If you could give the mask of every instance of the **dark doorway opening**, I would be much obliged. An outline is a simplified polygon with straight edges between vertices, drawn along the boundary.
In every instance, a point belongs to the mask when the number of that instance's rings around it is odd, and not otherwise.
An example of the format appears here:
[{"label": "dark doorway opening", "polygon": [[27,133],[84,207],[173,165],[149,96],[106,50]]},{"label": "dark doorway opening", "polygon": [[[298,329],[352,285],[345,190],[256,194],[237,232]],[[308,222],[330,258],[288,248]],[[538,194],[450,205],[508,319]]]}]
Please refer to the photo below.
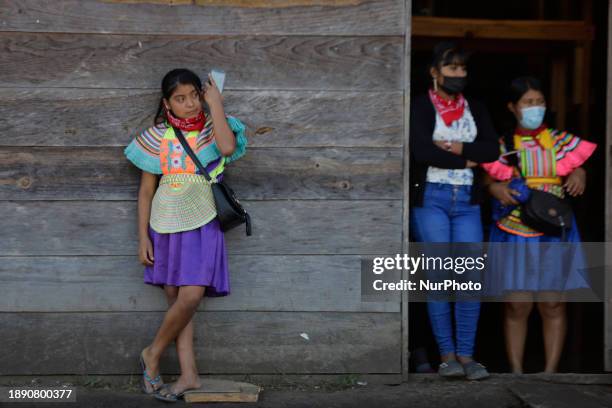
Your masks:
[{"label": "dark doorway opening", "polygon": [[[607,72],[608,4],[603,1],[562,0],[558,1],[521,1],[494,3],[483,0],[460,2],[445,0],[414,0],[412,4],[413,22],[421,16],[460,19],[515,20],[536,21],[582,21],[595,29],[587,50],[591,57],[585,66],[583,41],[578,39],[503,39],[483,38],[468,32],[461,39],[441,36],[448,31],[431,28],[430,36],[421,29],[412,35],[411,72],[411,97],[426,92],[431,82],[427,71],[433,45],[444,39],[452,39],[473,53],[468,66],[469,83],[467,93],[483,101],[488,107],[498,132],[506,130],[510,123],[506,105],[506,87],[513,78],[523,75],[532,75],[541,79],[546,87],[549,110],[547,121],[551,126],[564,129],[598,144],[598,149],[588,164],[588,186],[585,195],[573,203],[583,241],[605,241],[605,195],[606,95]],[[570,303],[568,307],[568,330],[562,360],[559,368],[560,372],[602,372],[604,368],[604,308],[602,303]],[[475,356],[494,372],[508,372],[503,335],[503,303],[487,303],[482,305]],[[412,303],[409,315],[410,349],[425,345],[431,360],[437,363],[437,347],[431,333],[425,305]],[[540,316],[534,311],[531,316],[525,354],[525,372],[542,371],[544,364],[544,355]],[[486,205],[483,209],[483,221],[486,232],[491,224]]]}]

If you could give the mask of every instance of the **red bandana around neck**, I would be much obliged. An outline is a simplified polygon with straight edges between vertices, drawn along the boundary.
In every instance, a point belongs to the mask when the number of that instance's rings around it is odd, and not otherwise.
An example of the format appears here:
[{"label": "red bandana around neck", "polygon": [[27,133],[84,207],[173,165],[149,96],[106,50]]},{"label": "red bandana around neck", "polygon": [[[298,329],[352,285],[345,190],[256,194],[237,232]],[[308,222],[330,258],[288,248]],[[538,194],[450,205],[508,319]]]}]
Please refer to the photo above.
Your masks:
[{"label": "red bandana around neck", "polygon": [[203,112],[200,112],[196,117],[186,119],[178,118],[172,114],[169,110],[166,110],[166,118],[172,127],[176,127],[184,131],[192,131],[196,130],[200,131],[203,129],[205,122],[205,116]]},{"label": "red bandana around neck", "polygon": [[461,93],[453,100],[447,100],[443,98],[432,89],[429,89],[429,96],[436,110],[440,115],[446,126],[450,126],[455,121],[459,119],[463,116],[465,108],[465,98]]}]

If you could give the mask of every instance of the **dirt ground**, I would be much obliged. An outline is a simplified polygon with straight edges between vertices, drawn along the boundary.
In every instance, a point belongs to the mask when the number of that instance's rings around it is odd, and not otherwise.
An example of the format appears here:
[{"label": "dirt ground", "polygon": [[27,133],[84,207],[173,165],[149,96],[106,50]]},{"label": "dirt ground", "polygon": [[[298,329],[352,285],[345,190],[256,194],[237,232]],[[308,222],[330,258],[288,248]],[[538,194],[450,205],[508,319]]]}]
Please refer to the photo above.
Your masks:
[{"label": "dirt ground", "polygon": [[[558,408],[568,407],[595,408],[612,407],[612,381],[610,376],[560,375],[550,377],[497,375],[485,381],[473,382],[462,380],[443,380],[434,375],[414,376],[409,382],[394,385],[372,384],[362,381],[349,381],[316,385],[284,384],[265,386],[257,403],[215,403],[210,405],[220,408],[239,407],[295,408],[326,407],[332,408],[359,407],[389,408],[402,407],[471,408],[478,407],[511,408],[519,407]],[[53,403],[0,403],[0,407],[82,407],[87,408],[160,407],[166,404],[141,393],[132,383],[120,385],[92,382],[78,384],[76,390],[77,402],[59,404]],[[2,386],[17,385],[15,381],[4,381]],[[41,382],[46,385],[54,384],[47,379]],[[184,401],[179,401],[178,405],[184,405]]]}]

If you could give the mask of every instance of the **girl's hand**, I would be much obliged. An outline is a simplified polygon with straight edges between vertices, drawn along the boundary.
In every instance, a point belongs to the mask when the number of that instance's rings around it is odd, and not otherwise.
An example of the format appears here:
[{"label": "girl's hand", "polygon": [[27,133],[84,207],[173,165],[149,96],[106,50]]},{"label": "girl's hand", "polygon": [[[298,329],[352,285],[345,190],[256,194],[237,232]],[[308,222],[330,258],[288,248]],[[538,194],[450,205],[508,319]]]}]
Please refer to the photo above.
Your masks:
[{"label": "girl's hand", "polygon": [[205,101],[209,107],[218,106],[222,106],[223,102],[223,97],[216,84],[211,74],[208,74],[208,81],[204,82],[202,93]]},{"label": "girl's hand", "polygon": [[138,251],[139,259],[142,264],[146,266],[152,266],[154,261],[153,251],[153,247],[150,239],[148,238],[142,238],[139,242],[139,247]]},{"label": "girl's hand", "polygon": [[517,205],[520,203],[515,200],[514,196],[520,196],[519,192],[508,187],[509,181],[505,182],[494,182],[489,185],[489,191],[493,197],[500,201],[503,205],[508,206],[513,205]]},{"label": "girl's hand", "polygon": [[584,193],[586,185],[586,172],[582,167],[578,167],[568,176],[563,186],[570,195],[574,197],[581,195]]},{"label": "girl's hand", "polygon": [[466,168],[474,168],[478,166],[479,164],[476,162],[470,160],[466,160]]}]

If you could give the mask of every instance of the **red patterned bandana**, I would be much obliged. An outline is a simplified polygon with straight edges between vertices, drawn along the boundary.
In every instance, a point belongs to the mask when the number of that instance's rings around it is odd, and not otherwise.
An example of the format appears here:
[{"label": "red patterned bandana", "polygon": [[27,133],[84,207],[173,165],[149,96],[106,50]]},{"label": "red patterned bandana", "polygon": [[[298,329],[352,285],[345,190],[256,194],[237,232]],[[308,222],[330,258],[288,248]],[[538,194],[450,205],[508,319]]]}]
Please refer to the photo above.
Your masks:
[{"label": "red patterned bandana", "polygon": [[429,96],[436,110],[440,115],[446,126],[450,126],[455,121],[459,119],[463,116],[465,108],[465,99],[462,94],[458,95],[455,100],[447,100],[438,95],[433,89],[429,89]]},{"label": "red patterned bandana", "polygon": [[171,125],[180,129],[184,131],[192,131],[196,130],[200,131],[203,129],[205,122],[205,116],[203,112],[201,112],[195,117],[186,119],[178,118],[172,114],[169,110],[166,110],[166,118]]}]

